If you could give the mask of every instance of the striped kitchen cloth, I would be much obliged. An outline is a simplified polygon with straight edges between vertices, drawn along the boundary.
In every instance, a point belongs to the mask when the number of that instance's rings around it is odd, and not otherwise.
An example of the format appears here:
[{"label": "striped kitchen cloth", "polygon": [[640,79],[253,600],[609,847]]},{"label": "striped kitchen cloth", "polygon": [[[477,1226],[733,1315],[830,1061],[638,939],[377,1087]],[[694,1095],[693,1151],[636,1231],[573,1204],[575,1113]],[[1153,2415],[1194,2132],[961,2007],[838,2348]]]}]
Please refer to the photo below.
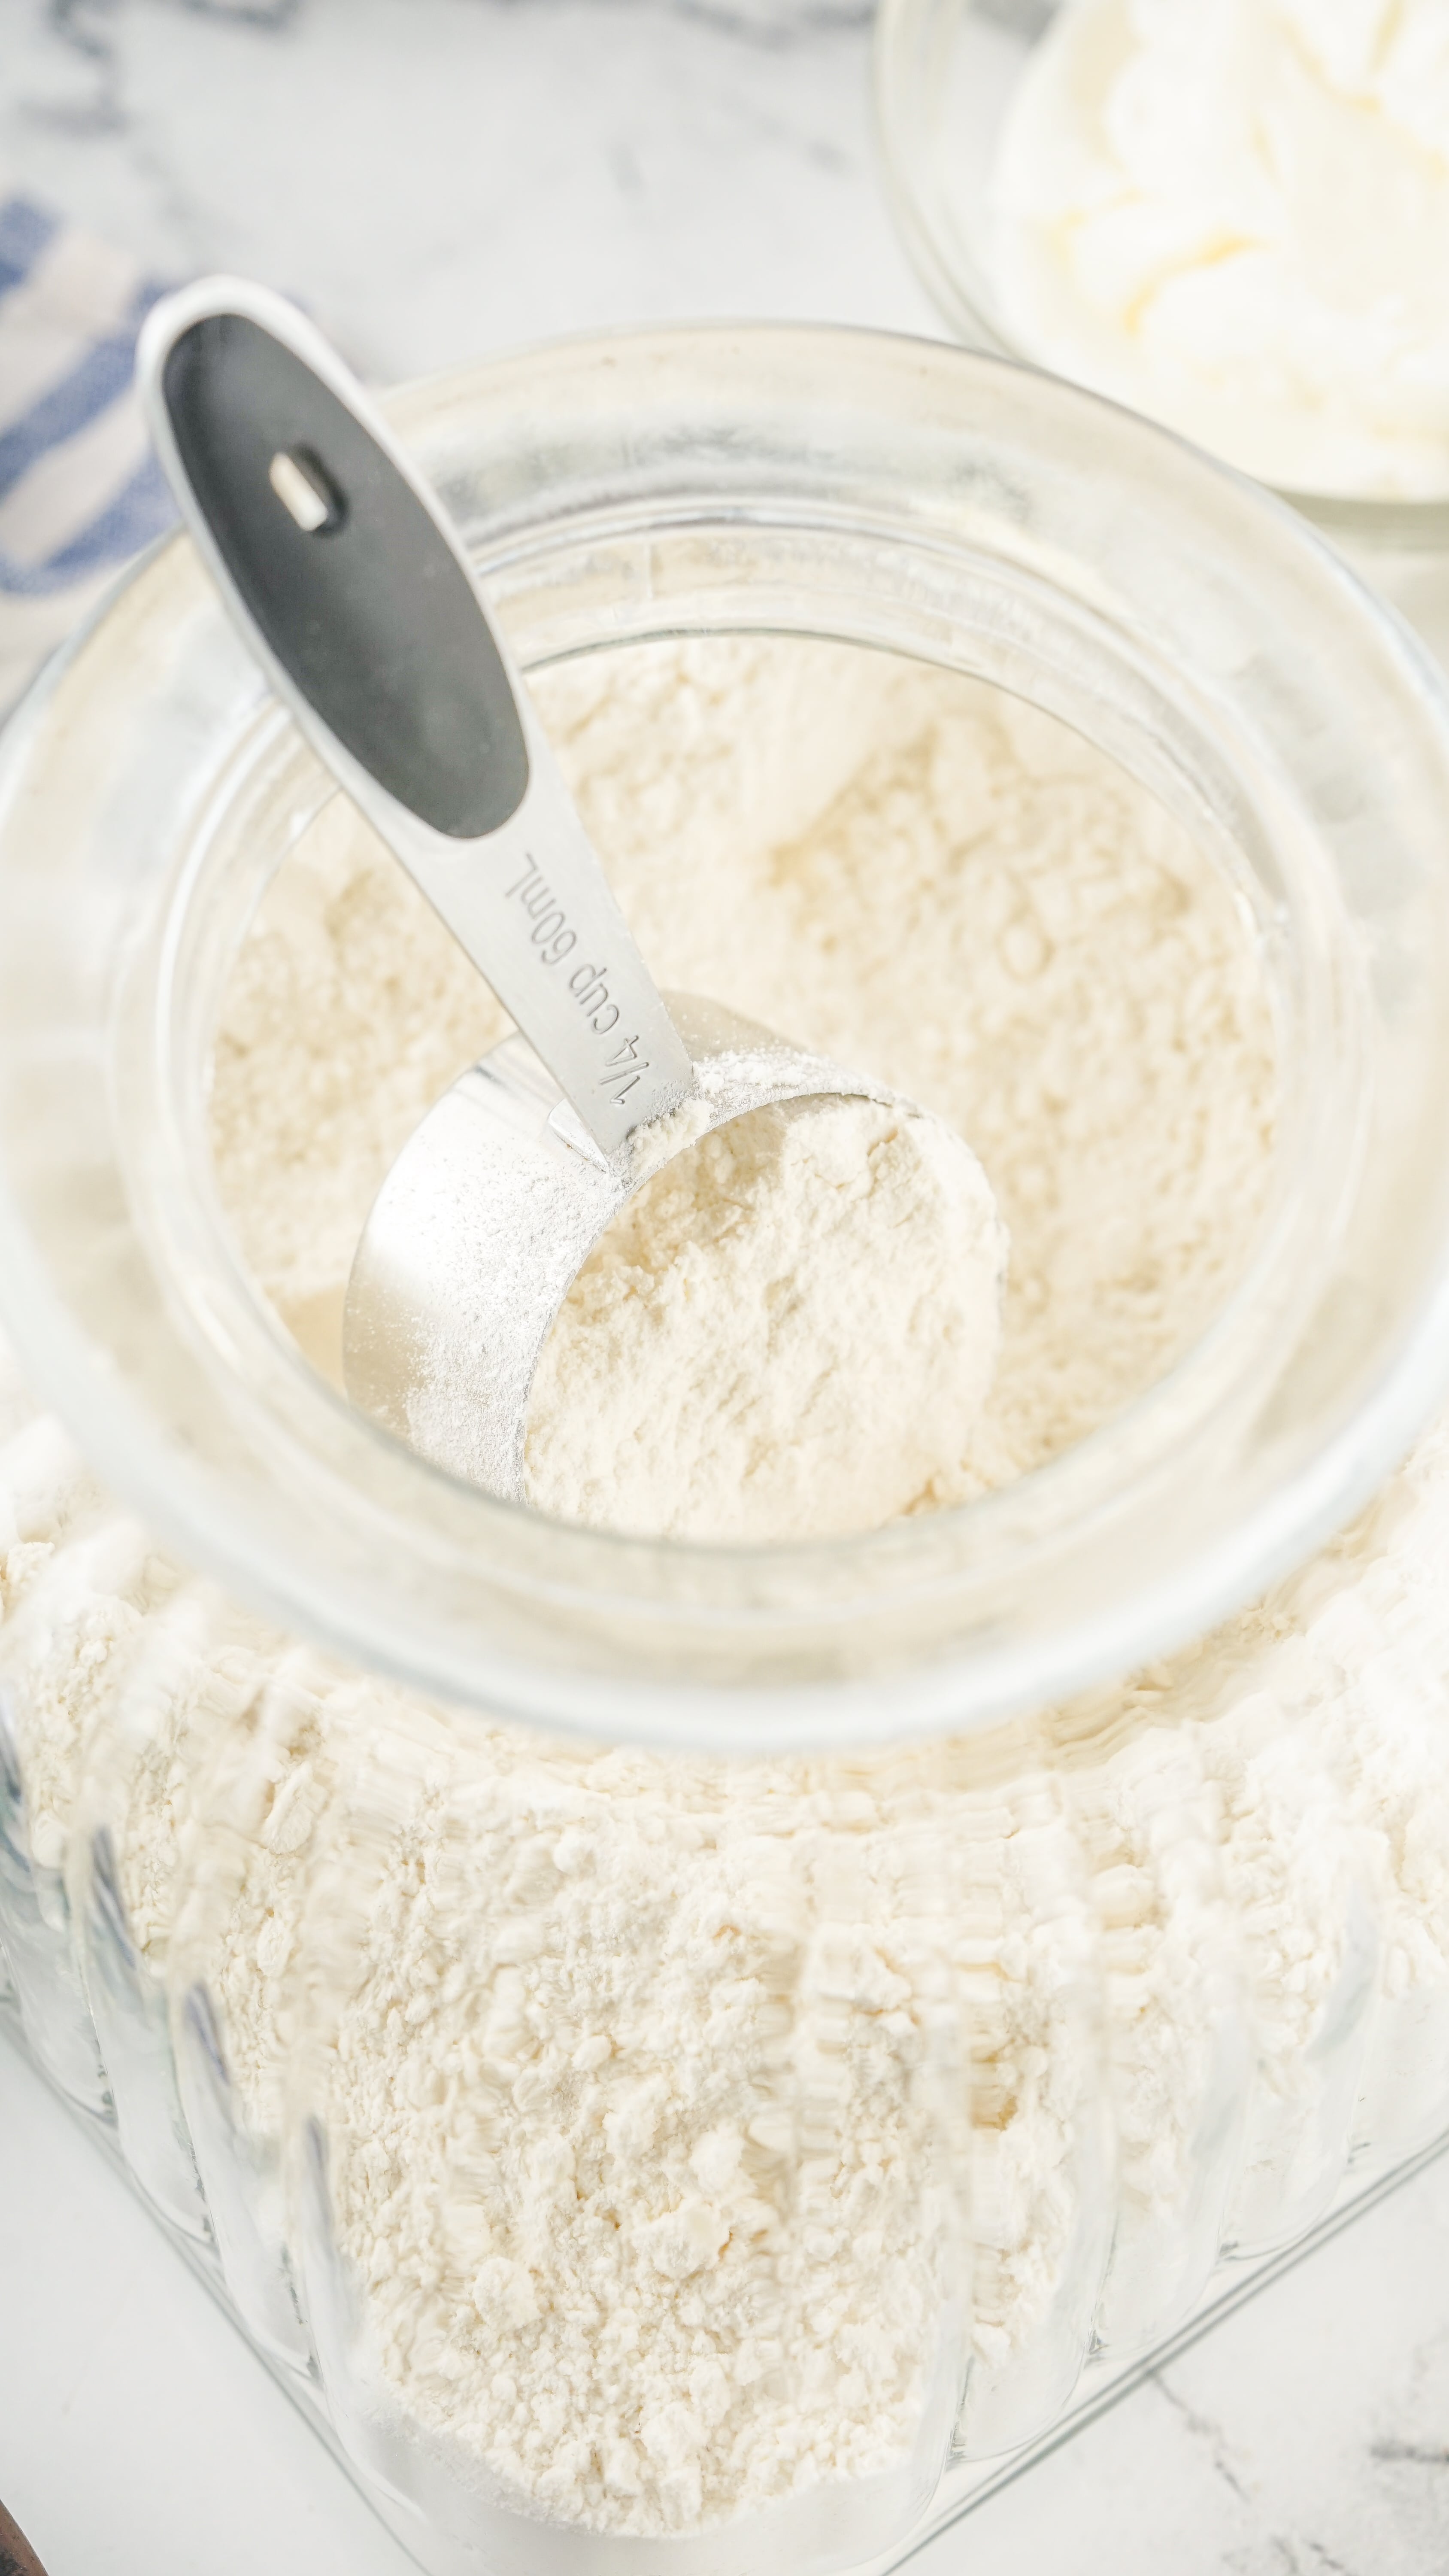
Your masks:
[{"label": "striped kitchen cloth", "polygon": [[40,662],[96,600],[126,561],[172,522],[175,514],[162,473],[151,451],[133,386],[134,347],[141,320],[165,287],[145,277],[126,255],[22,196],[0,194],[0,717],[11,706]]}]

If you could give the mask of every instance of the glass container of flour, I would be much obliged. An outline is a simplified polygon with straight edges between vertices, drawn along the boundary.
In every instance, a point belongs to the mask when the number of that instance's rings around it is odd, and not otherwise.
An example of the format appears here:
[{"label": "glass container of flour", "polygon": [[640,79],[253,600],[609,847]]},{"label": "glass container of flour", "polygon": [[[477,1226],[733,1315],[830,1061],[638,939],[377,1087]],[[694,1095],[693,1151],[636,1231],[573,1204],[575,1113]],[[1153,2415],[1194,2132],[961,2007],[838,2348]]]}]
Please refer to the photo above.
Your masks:
[{"label": "glass container of flour", "polygon": [[430,2568],[628,2564],[646,2539],[684,2569],[888,2565],[954,2491],[948,2461],[1008,2453],[1060,2417],[1091,2354],[1137,2355],[1193,2311],[1218,2265],[1301,2236],[1360,2163],[1409,2153],[1449,2117],[1449,1832],[1440,1718],[1449,1634],[1437,1597],[1449,1234],[1449,714],[1421,659],[1297,521],[1138,420],[985,359],[851,334],[681,333],[561,348],[403,395],[393,409],[466,534],[641,946],[658,972],[896,1083],[975,1145],[1012,1239],[996,1385],[948,1476],[903,1485],[885,1528],[753,1546],[610,1529],[570,1459],[560,1397],[534,1511],[458,1487],[349,1410],[340,1389],[341,1292],[373,1190],[427,1105],[503,1031],[492,1001],[269,702],[184,545],[153,556],[34,696],[7,739],[0,824],[0,1296],[26,1377],[7,1380],[0,1692],[0,1941],[28,2041],[61,2088],[92,2110],[278,2370],[320,2399],[367,2488]]},{"label": "glass container of flour", "polygon": [[895,215],[919,273],[943,315],[973,345],[1018,356],[1128,402],[1286,493],[1414,620],[1443,659],[1449,647],[1449,319],[1442,283],[1449,218],[1441,31],[1432,4],[1347,10],[1280,0],[1117,8],[1114,0],[884,0],[877,26],[876,89],[883,157]]}]

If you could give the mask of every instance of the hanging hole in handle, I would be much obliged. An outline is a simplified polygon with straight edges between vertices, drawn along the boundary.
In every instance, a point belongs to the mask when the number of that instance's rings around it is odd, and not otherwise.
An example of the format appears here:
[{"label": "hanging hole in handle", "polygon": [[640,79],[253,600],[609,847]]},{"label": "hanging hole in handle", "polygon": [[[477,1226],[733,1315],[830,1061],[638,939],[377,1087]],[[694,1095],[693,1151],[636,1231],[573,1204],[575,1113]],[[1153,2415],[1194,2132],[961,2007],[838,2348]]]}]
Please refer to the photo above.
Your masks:
[{"label": "hanging hole in handle", "polygon": [[278,451],[271,460],[269,475],[271,486],[298,527],[308,535],[325,535],[337,532],[346,518],[346,500],[312,450],[300,447]]}]

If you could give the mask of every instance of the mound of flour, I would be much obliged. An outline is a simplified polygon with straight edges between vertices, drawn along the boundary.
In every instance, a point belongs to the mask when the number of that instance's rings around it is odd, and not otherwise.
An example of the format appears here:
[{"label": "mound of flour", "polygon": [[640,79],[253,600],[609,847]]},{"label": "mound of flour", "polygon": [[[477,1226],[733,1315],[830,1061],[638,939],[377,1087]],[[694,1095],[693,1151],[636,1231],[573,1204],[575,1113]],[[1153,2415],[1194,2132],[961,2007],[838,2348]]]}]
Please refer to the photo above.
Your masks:
[{"label": "mound of flour", "polygon": [[[996,1368],[1006,1241],[987,1180],[967,1146],[939,1121],[862,1098],[830,1097],[761,1108],[683,1149],[633,1198],[576,1280],[539,1363],[531,1400],[525,1458],[528,1499],[559,1515],[651,1535],[722,1541],[832,1535],[872,1527],[959,1491],[971,1434]],[[674,1143],[650,1134],[654,1153]]]},{"label": "mound of flour", "polygon": [[889,2471],[913,2450],[935,2368],[953,2390],[956,2364],[940,2333],[949,2262],[939,2187],[948,2107],[935,2090],[931,1971],[940,1936],[923,1909],[919,1850],[883,1775],[845,1780],[801,1766],[723,1766],[541,1748],[515,1733],[476,1738],[375,1693],[335,1754],[334,1790],[315,1837],[293,1994],[303,1993],[340,2242],[367,2289],[369,2327],[384,2380],[415,2420],[485,2462],[505,2488],[585,2527],[645,2535],[688,2530],[762,2508],[820,2482]]}]

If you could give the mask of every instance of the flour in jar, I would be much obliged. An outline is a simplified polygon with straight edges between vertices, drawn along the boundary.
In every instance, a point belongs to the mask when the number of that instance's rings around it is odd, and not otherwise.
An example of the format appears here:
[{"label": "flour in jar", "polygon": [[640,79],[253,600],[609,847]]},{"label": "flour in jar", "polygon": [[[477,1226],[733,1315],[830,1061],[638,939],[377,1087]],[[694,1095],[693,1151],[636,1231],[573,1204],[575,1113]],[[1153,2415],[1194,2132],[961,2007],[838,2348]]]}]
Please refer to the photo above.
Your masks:
[{"label": "flour in jar", "polygon": [[[532,685],[575,795],[653,972],[663,986],[697,991],[887,1084],[939,1120],[979,1158],[1011,1246],[994,1380],[980,1403],[981,1335],[961,1333],[956,1374],[911,1336],[908,1302],[890,1334],[910,1362],[918,1446],[852,1508],[856,1521],[958,1501],[1042,1465],[1145,1388],[1190,1345],[1241,1272],[1263,1202],[1275,1111],[1272,1032],[1258,962],[1231,887],[1158,801],[1067,727],[982,684],[868,652],[789,639],[711,640],[617,651],[535,674]],[[216,1048],[211,1122],[220,1188],[252,1271],[312,1355],[337,1375],[344,1282],[373,1194],[426,1107],[508,1026],[498,1005],[386,852],[339,801],[284,865],[238,962]],[[620,1290],[660,1264],[605,1252],[566,1313],[549,1374],[585,1373],[579,1310],[600,1297],[633,1334],[613,1415],[647,1423],[655,1340]],[[571,1407],[575,1456],[545,1379],[532,1424],[541,1499],[631,1527],[605,1488],[586,1406]],[[793,1473],[770,1419],[770,1387],[755,1387],[766,1424],[735,1419],[736,1452],[773,1449],[771,1535],[809,1536],[841,1525],[829,1481]],[[873,1336],[840,1342],[836,1397],[885,1411],[887,1356]],[[685,1448],[672,1492],[643,1495],[656,1530],[688,1519],[698,1460]],[[716,1297],[710,1328],[723,1343],[731,1326]]]},{"label": "flour in jar", "polygon": [[[1181,1754],[1176,1674],[1141,1720],[1124,1690],[1084,1730],[1072,1779],[1047,1728],[891,1761],[726,1765],[574,1751],[434,1710],[345,1671],[276,1669],[194,1766],[181,1757],[199,1692],[172,1690],[133,1777],[120,1863],[158,1969],[212,1993],[244,2117],[265,2138],[321,2113],[339,2236],[388,2402],[546,2515],[631,2538],[684,2531],[905,2461],[929,2420],[943,2277],[953,2266],[934,2193],[946,2120],[930,2041],[945,1969],[964,2004],[972,2063],[975,2390],[1033,2378],[1061,2317],[1090,2325],[1111,2220],[1163,2240],[1186,2195],[1214,2061],[1215,1957],[1228,1893],[1201,1764]],[[911,1510],[1025,1473],[1088,1431],[1168,1367],[1220,1305],[1250,1253],[1273,1135],[1273,1047],[1250,930],[1230,889],[1159,804],[1066,729],[970,681],[836,648],[755,639],[625,651],[539,675],[538,697],[645,952],[664,983],[702,990],[890,1083],[975,1146],[1012,1240],[995,1380],[939,1491],[913,1477],[890,1507]],[[240,957],[218,1041],[211,1115],[220,1192],[256,1278],[321,1366],[336,1368],[341,1289],[372,1192],[429,1101],[505,1027],[496,1006],[379,846],[336,804],[283,867]],[[1119,1932],[1107,1997],[1127,2168],[1114,2203],[1103,2126],[1092,1932]],[[1161,1827],[1179,1775],[1197,1783],[1189,1868]],[[1289,1913],[1299,1880],[1254,1860],[1264,1917]],[[1203,1708],[1223,1728],[1217,1772],[1233,1776],[1235,1678]]]},{"label": "flour in jar", "polygon": [[374,1696],[367,1723],[350,1727],[312,1855],[294,1994],[305,1990],[339,2242],[367,2291],[368,2324],[383,2382],[417,2422],[483,2462],[511,2493],[584,2527],[649,2537],[727,2521],[834,2479],[865,2480],[899,2466],[955,2387],[947,2194],[950,2069],[932,2064],[929,1885],[887,1776],[771,1764],[741,1767],[542,1747],[504,1732],[479,1739]]},{"label": "flour in jar", "polygon": [[[832,2313],[882,2321],[862,2375],[837,2374],[832,2404],[751,2397],[763,2289],[790,2250],[784,2208],[747,2139],[775,2029],[809,2046],[811,1992],[798,1967],[822,1929],[805,1858],[822,1833],[818,1795],[798,1764],[768,1766],[768,1843],[751,1830],[752,1783],[691,1764],[527,1752],[505,1733],[471,1746],[341,1690],[305,1763],[308,1841],[277,1859],[266,1822],[212,1963],[248,2099],[275,2101],[278,2026],[326,2034],[324,2103],[345,2249],[365,2279],[386,2382],[413,2414],[571,2521],[644,2535],[769,2501],[798,2477],[855,2474],[908,2446],[924,2393],[904,2365],[933,2277],[889,2187],[850,2179],[853,2135],[879,2135],[883,2103],[847,2098],[840,2188],[885,2194],[831,2271]],[[1039,1465],[1155,1378],[1216,1308],[1246,1256],[1263,1190],[1273,1125],[1272,1041],[1252,942],[1230,888],[1153,799],[1068,730],[975,683],[832,648],[755,641],[645,649],[538,676],[536,687],[574,788],[655,971],[882,1076],[977,1146],[1012,1239],[996,1377],[988,1395],[948,1365],[936,1462],[901,1456],[874,1516],[945,1503]],[[356,818],[335,810],[283,870],[241,959],[218,1048],[213,1116],[222,1191],[261,1281],[317,1357],[335,1368],[336,1316],[353,1244],[385,1165],[437,1091],[505,1028],[496,1006]],[[1091,1888],[1047,1890],[1039,1781],[979,1801],[980,1770],[1005,1753],[963,1755],[943,1838],[969,1872],[957,1906],[963,1975],[976,1991],[977,2390],[1005,2386],[1081,2260],[1094,2048],[1081,1954]],[[660,1279],[699,1298],[727,1367],[769,1346],[769,1304],[737,1296],[719,1245],[770,1288],[799,1275],[804,1192],[779,1189],[781,1152],[811,1135],[815,1112],[671,1173],[579,1281],[537,1389],[530,1462],[538,1498],[581,1516],[675,1528],[712,1493],[698,1453],[672,1434],[635,1462],[627,1425],[651,1421],[648,1295]],[[1123,1995],[1123,2112],[1143,2138],[1129,2206],[1159,2228],[1189,2169],[1222,2000],[1197,1955],[1221,1891],[1152,1859],[1153,1801],[1135,1788],[1097,1875],[1137,1869],[1144,1913]],[[766,1444],[786,1535],[839,1526],[830,1478],[781,1438]],[[719,1905],[741,2019],[717,2052],[700,2044],[723,1956],[700,1927]],[[891,1849],[891,1798],[868,1769],[850,1781],[855,1835]],[[748,1965],[789,1891],[793,1964],[783,1986]],[[898,1964],[907,1931],[899,1895],[875,1892],[871,1945]],[[586,2319],[618,2307],[645,2337],[628,2366]],[[930,2122],[896,2138],[889,2172],[927,2170]],[[756,1183],[767,1258],[733,1221]],[[861,1345],[845,1341],[842,1391],[859,1394]],[[587,2399],[558,2419],[546,2391],[576,2384]],[[872,1138],[852,1135],[856,1188]],[[600,1938],[616,1919],[638,1956]]]}]

